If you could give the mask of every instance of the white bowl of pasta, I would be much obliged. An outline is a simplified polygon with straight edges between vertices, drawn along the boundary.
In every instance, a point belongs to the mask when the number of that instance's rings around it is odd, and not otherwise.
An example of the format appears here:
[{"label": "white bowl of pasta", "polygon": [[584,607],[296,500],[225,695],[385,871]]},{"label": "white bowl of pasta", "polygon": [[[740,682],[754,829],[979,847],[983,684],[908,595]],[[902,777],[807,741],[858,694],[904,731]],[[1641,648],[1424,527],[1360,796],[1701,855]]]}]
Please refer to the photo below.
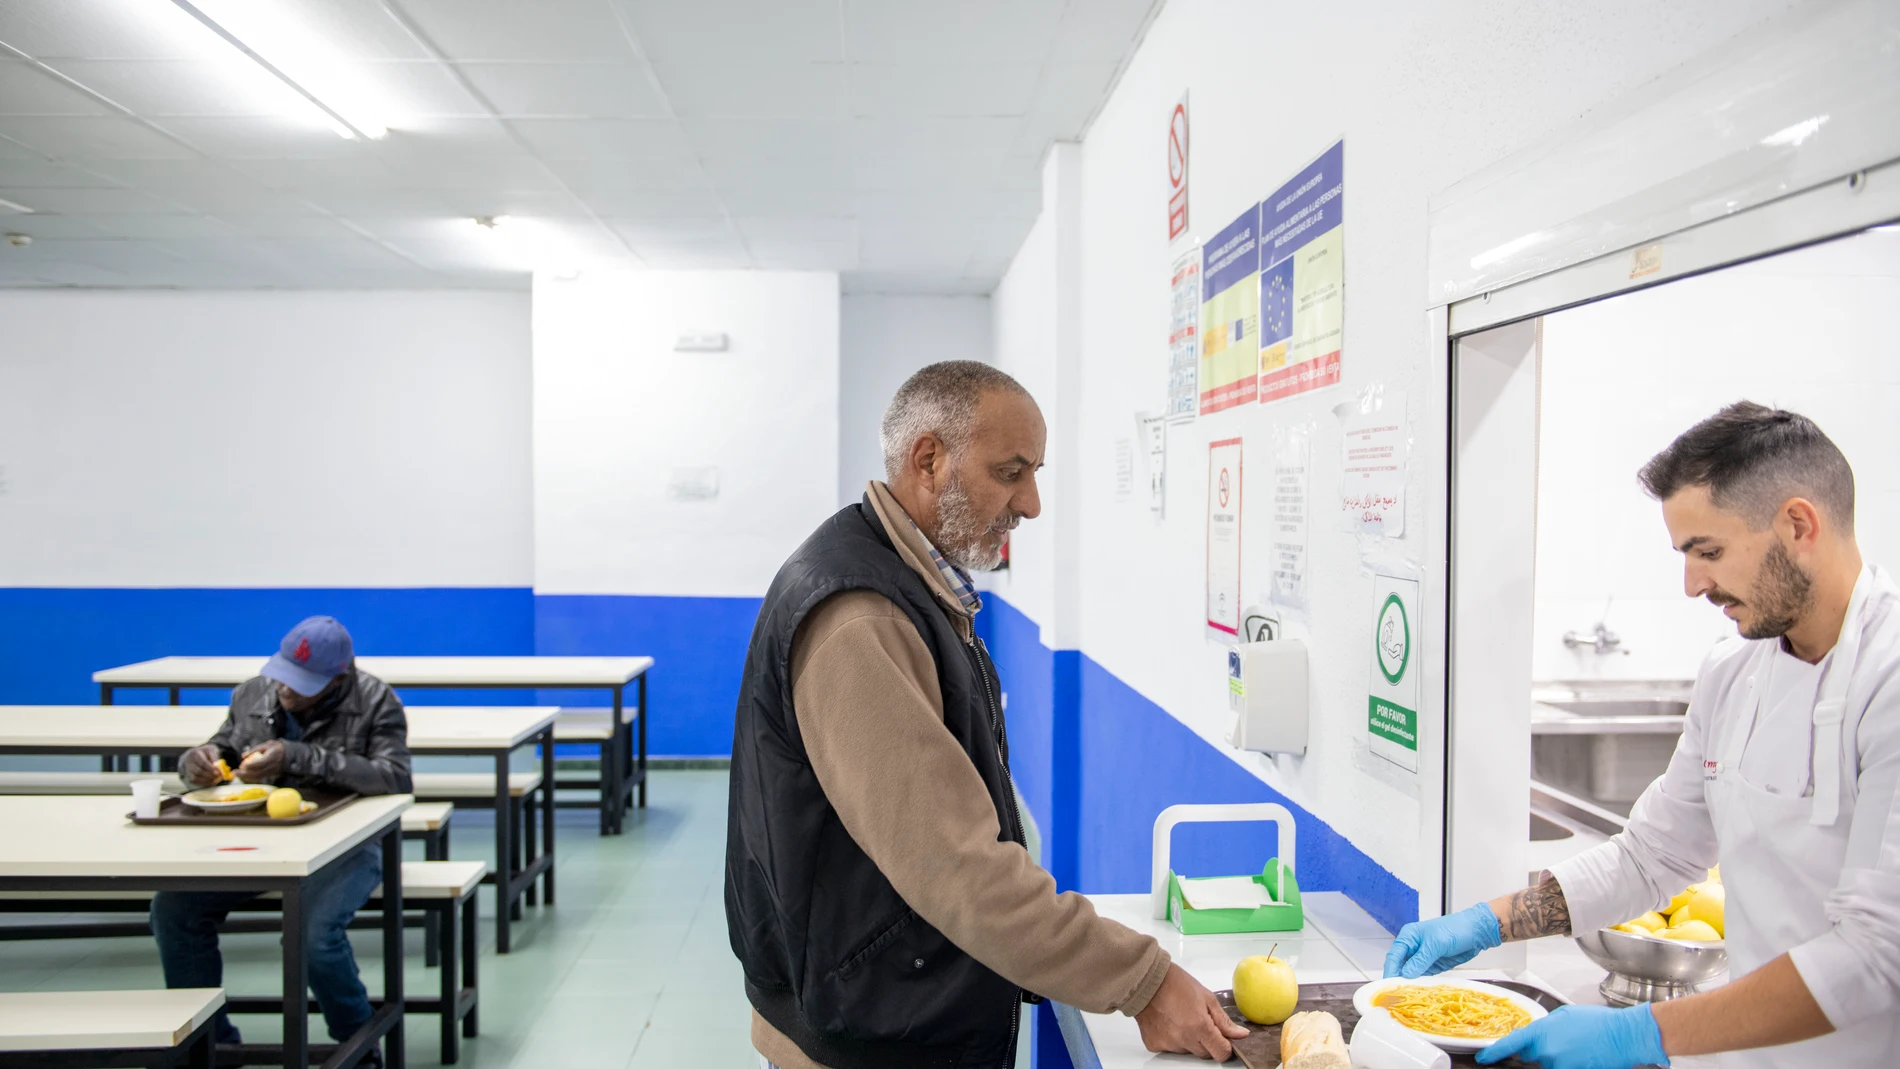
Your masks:
[{"label": "white bowl of pasta", "polygon": [[1513,1030],[1547,1015],[1546,1009],[1522,994],[1486,982],[1441,976],[1408,979],[1393,977],[1367,983],[1355,991],[1352,1004],[1362,1019],[1381,1015],[1446,1051],[1466,1053],[1481,1050]]}]

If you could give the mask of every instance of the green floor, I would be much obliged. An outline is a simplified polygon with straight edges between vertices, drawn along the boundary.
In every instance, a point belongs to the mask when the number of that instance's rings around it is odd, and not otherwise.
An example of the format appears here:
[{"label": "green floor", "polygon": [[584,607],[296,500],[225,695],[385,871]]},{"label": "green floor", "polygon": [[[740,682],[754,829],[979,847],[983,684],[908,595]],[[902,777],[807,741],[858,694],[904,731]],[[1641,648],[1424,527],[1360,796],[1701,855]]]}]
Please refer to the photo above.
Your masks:
[{"label": "green floor", "polygon": [[[492,897],[483,891],[480,1036],[465,1042],[459,1065],[487,1069],[505,1066],[574,1069],[701,1066],[719,1069],[756,1069],[739,969],[728,946],[722,899],[727,777],[724,771],[655,771],[647,810],[630,816],[625,835],[600,839],[592,810],[562,810],[557,853],[558,906],[530,908],[514,931],[514,952],[503,957],[493,954]],[[105,989],[163,986],[156,954],[149,937],[0,942],[0,990]],[[226,989],[243,994],[277,994],[281,975],[275,934],[226,935]],[[455,858],[491,858],[493,830],[486,813],[457,814],[451,852]],[[407,1023],[409,1065],[438,1066],[437,1017],[416,1015]],[[371,931],[352,933],[371,993],[380,988],[379,936]],[[438,985],[436,970],[422,968],[421,933],[411,931],[406,982],[414,992]],[[268,1042],[281,1036],[278,1019],[246,1015],[237,1019],[248,1041]]]}]

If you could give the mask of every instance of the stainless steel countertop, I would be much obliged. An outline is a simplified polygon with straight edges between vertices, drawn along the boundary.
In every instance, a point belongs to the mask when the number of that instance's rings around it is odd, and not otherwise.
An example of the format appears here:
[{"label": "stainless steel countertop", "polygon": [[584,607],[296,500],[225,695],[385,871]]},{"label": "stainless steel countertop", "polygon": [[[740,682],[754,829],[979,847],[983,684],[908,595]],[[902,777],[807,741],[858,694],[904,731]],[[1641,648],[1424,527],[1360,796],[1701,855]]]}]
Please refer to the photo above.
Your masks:
[{"label": "stainless steel countertop", "polygon": [[1531,731],[1537,735],[1681,734],[1692,682],[1687,680],[1662,681],[1565,681],[1540,683],[1532,685]]}]

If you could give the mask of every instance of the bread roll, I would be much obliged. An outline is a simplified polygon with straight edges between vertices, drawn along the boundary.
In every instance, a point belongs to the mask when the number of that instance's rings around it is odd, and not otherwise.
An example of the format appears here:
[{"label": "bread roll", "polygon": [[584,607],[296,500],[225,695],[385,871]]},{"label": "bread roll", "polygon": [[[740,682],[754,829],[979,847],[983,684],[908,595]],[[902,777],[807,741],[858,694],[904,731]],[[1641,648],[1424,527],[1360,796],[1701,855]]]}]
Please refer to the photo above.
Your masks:
[{"label": "bread roll", "polygon": [[1280,1052],[1284,1069],[1350,1069],[1350,1060],[1339,1021],[1333,1014],[1323,1011],[1308,1011],[1294,1014],[1282,1024]]}]

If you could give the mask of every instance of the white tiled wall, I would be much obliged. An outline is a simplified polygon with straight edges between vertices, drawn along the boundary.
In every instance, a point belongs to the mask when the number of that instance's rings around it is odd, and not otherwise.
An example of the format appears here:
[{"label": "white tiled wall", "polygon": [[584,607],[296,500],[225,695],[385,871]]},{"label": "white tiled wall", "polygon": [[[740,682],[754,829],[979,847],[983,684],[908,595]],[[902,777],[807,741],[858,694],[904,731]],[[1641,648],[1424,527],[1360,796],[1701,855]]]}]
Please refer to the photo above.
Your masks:
[{"label": "white tiled wall", "polygon": [[[1842,449],[1856,472],[1857,534],[1865,558],[1890,568],[1900,567],[1900,350],[1900,330],[1892,311],[1900,305],[1900,231],[1890,228],[1545,317],[1542,371],[1534,672],[1537,680],[1690,678],[1710,646],[1733,629],[1713,605],[1683,597],[1680,557],[1669,547],[1658,506],[1643,494],[1634,477],[1639,467],[1684,429],[1731,401],[1746,399],[1796,410],[1814,419]],[[1562,645],[1566,630],[1591,631],[1614,595],[1606,623],[1623,639],[1624,655],[1602,656]]]}]

